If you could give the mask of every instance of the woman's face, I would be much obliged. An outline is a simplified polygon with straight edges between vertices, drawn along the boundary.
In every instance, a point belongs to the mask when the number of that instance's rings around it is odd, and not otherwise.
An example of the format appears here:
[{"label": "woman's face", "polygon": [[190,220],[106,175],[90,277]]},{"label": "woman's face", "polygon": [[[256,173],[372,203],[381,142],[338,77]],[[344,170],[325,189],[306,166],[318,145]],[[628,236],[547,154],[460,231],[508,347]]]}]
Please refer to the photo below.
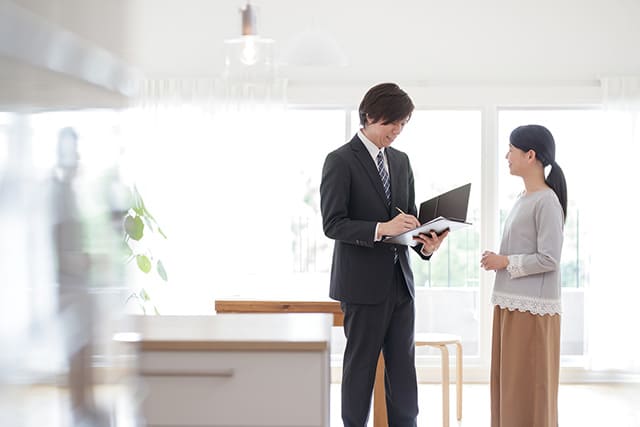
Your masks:
[{"label": "woman's face", "polygon": [[507,159],[510,172],[513,175],[519,176],[523,176],[524,172],[530,163],[529,161],[531,157],[531,150],[526,152],[510,144],[509,143],[509,148],[507,153],[505,157]]}]

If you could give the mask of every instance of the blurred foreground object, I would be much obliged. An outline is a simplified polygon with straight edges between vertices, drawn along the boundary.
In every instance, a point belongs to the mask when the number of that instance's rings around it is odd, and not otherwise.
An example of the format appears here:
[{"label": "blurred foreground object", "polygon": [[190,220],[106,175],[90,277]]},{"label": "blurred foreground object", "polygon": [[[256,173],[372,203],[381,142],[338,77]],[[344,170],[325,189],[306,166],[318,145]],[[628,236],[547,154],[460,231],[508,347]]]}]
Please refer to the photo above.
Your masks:
[{"label": "blurred foreground object", "polygon": [[[0,1],[0,142],[0,349],[0,411],[0,426],[138,426],[133,367],[136,355],[114,342],[112,337],[124,321],[123,306],[126,289],[121,260],[121,234],[116,231],[110,218],[109,203],[96,204],[87,211],[85,199],[105,199],[101,188],[82,176],[82,163],[78,155],[78,136],[69,121],[61,118],[55,125],[61,132],[36,141],[42,132],[37,113],[94,108],[123,108],[135,91],[137,76],[135,71],[102,46],[117,46],[126,44],[127,6],[110,6],[94,0],[65,2],[39,0],[28,2]],[[100,34],[91,34],[94,22],[117,22],[122,31],[113,32],[122,40],[104,40]],[[50,152],[56,152],[56,161],[43,164]],[[79,36],[67,28],[82,28],[87,32]],[[96,146],[106,142],[93,140],[86,143]]]}]

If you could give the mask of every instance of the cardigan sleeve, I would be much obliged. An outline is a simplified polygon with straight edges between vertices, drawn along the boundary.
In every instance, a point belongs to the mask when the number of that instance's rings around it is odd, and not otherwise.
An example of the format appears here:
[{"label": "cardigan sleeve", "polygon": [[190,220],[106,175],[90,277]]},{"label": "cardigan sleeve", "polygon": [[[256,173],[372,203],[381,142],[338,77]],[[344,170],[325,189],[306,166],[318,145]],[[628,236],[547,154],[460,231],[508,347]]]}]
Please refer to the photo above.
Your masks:
[{"label": "cardigan sleeve", "polygon": [[535,235],[530,237],[535,240],[536,251],[532,253],[513,254],[508,256],[509,264],[507,267],[507,271],[512,279],[525,276],[557,270],[559,266],[563,240],[563,231],[564,221],[563,212],[555,193],[551,192],[552,197],[544,197],[535,205],[534,210]]}]

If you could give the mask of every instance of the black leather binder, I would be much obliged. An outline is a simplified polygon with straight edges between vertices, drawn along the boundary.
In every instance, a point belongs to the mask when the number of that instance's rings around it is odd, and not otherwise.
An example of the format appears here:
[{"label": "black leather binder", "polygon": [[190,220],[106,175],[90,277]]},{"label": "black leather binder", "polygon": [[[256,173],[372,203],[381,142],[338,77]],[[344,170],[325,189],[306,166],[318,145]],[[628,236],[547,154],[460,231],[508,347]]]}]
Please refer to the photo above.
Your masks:
[{"label": "black leather binder", "polygon": [[420,233],[427,233],[431,231],[440,234],[447,230],[453,231],[472,224],[466,221],[471,183],[468,183],[421,203],[418,218],[421,224],[421,226],[398,235],[385,237],[382,242],[414,246],[418,243],[412,239]]}]

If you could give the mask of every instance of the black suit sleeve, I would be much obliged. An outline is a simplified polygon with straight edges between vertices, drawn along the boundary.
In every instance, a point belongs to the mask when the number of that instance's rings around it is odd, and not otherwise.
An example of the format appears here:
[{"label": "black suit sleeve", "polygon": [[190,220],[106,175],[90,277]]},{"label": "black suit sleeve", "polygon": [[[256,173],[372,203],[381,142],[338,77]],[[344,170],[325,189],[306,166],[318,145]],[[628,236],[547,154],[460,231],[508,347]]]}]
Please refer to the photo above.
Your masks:
[{"label": "black suit sleeve", "polygon": [[350,204],[352,200],[352,183],[350,166],[346,160],[336,152],[332,152],[327,157],[324,164],[320,189],[322,215],[323,219],[323,228],[327,237],[343,242],[360,246],[373,247],[375,230],[377,222],[350,218]]},{"label": "black suit sleeve", "polygon": [[[408,183],[408,202],[409,208],[408,213],[417,217],[417,210],[415,202],[415,196],[414,177],[412,169],[409,161],[407,157]],[[411,248],[424,260],[430,260],[431,255],[426,256],[421,252],[423,245],[419,244]]]}]

